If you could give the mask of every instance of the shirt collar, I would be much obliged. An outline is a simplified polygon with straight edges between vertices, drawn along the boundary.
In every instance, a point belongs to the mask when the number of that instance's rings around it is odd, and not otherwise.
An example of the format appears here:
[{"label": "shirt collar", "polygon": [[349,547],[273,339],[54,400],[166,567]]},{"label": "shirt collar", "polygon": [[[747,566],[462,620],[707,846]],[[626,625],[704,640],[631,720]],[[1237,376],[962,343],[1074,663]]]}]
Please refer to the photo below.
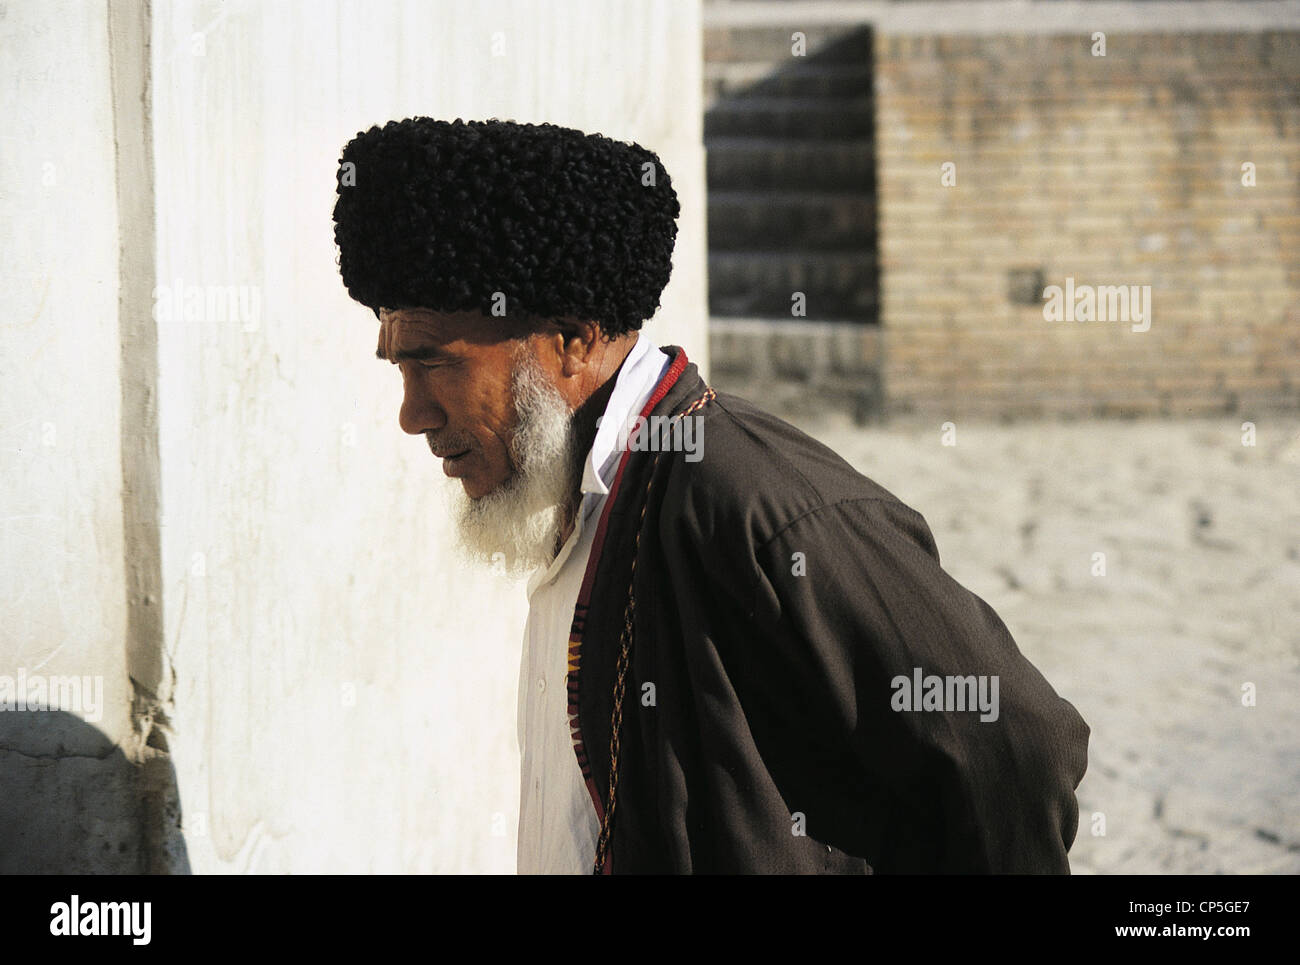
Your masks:
[{"label": "shirt collar", "polygon": [[670,358],[639,332],[637,339],[620,367],[612,393],[600,421],[592,446],[584,463],[582,493],[608,494],[626,438],[626,429],[639,414],[661,380],[664,372],[671,363]]},{"label": "shirt collar", "polygon": [[[609,493],[625,439],[619,431],[640,413],[662,379],[664,373],[671,364],[671,358],[638,333],[638,338],[621,365],[615,383],[592,445],[584,462],[582,492],[600,497]],[[549,564],[536,569],[528,579],[527,595],[530,602],[539,587],[556,579],[560,570],[567,564],[574,549],[590,522],[587,517],[599,506],[599,499],[584,498],[568,540]]]}]

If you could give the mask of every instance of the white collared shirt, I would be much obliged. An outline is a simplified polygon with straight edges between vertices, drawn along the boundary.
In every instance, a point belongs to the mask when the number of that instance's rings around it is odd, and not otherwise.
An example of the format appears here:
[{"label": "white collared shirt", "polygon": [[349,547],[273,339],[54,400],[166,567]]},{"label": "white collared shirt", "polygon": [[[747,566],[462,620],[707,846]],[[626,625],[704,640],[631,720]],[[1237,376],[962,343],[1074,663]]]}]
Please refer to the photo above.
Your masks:
[{"label": "white collared shirt", "polygon": [[528,582],[529,613],[524,638],[518,694],[518,738],[521,756],[521,789],[517,865],[519,874],[586,874],[591,872],[600,825],[574,750],[568,720],[567,671],[568,646],[576,602],[592,548],[595,531],[617,469],[625,427],[641,411],[671,363],[667,355],[639,334],[621,368],[584,465],[581,503],[573,531],[549,567],[536,571]]}]

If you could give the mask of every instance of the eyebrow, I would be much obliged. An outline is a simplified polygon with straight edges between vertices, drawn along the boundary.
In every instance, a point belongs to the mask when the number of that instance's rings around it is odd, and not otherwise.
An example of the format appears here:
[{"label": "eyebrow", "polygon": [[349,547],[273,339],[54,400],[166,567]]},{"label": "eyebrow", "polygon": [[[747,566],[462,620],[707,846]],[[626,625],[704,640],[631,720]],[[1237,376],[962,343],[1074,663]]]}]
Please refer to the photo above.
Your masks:
[{"label": "eyebrow", "polygon": [[[394,362],[411,360],[415,361],[431,359],[450,359],[455,357],[434,344],[414,348],[398,351],[392,361]],[[375,358],[387,361],[388,357],[383,352],[382,347],[377,347]]]}]

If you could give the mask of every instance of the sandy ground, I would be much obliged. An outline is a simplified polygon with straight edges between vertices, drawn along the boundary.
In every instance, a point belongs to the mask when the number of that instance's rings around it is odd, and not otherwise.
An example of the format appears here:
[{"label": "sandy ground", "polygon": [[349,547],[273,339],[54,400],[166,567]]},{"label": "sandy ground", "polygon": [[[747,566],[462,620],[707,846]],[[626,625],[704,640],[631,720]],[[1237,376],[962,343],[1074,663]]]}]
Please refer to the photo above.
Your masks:
[{"label": "sandy ground", "polygon": [[[995,607],[1028,657],[1092,727],[1088,771],[1078,790],[1081,826],[1070,856],[1074,873],[1300,873],[1300,417],[1259,418],[1255,447],[1242,445],[1242,420],[956,424],[956,446],[943,446],[938,422],[897,421],[864,430],[846,420],[791,419],[927,517],[947,571]],[[1105,553],[1105,575],[1094,575],[1094,553]],[[1255,687],[1255,706],[1243,706],[1244,684]]]}]

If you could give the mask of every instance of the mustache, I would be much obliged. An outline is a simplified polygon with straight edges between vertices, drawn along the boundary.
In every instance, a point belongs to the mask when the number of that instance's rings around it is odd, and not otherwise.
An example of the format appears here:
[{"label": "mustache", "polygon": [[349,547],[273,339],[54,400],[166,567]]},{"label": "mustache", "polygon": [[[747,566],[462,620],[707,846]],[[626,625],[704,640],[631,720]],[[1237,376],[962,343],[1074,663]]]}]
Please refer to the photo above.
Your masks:
[{"label": "mustache", "polygon": [[430,433],[425,433],[428,446],[434,456],[441,459],[454,454],[460,453],[473,448],[471,440],[453,438],[449,439],[443,438],[435,440],[434,436]]}]

